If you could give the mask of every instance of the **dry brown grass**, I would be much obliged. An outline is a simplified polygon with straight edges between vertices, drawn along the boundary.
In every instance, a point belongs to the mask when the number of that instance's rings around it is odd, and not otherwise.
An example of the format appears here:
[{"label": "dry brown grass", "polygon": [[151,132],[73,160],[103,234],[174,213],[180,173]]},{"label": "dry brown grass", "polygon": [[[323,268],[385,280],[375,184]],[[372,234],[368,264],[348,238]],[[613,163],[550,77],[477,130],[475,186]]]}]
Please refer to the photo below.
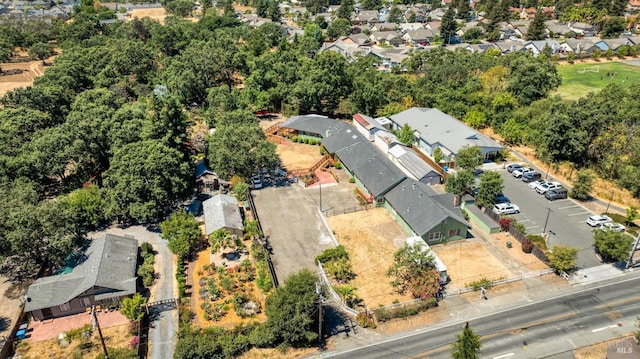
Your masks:
[{"label": "dry brown grass", "polygon": [[276,151],[279,156],[284,167],[285,167],[289,170],[300,169],[307,169],[317,162],[322,156],[320,153],[320,146],[315,146],[306,144],[294,143],[289,143],[287,144],[282,144],[278,145]]},{"label": "dry brown grass", "polygon": [[[45,70],[49,66],[45,66],[42,61],[37,61],[10,63],[4,63],[0,64],[0,68],[4,71],[14,70],[19,69],[24,71],[19,74],[0,76],[0,96],[4,95],[7,92],[16,88],[30,86],[33,84],[33,80],[37,77],[42,76]],[[52,64],[55,57],[52,57],[46,60],[47,65]]]},{"label": "dry brown grass", "polygon": [[270,359],[274,358],[283,359],[292,359],[296,358],[309,357],[318,351],[314,348],[302,348],[298,349],[290,348],[284,352],[280,350],[276,349],[263,349],[253,348],[247,352],[237,358],[242,359]]},{"label": "dry brown grass", "polygon": [[[74,357],[73,353],[77,350],[80,343],[79,339],[72,341],[69,347],[65,348],[59,347],[57,338],[44,341],[32,343],[24,342],[20,342],[16,349],[16,354],[21,355],[23,359],[36,358],[64,359]],[[132,338],[129,329],[129,324],[125,325],[102,329],[103,336],[107,347],[112,348],[127,348]],[[92,348],[81,357],[85,358],[93,358],[102,353],[102,349],[97,331],[94,331],[91,337]]]},{"label": "dry brown grass", "polygon": [[164,8],[151,8],[149,9],[134,9],[130,11],[128,15],[131,19],[138,18],[143,18],[147,17],[153,20],[157,21],[161,24],[164,24],[164,20],[168,14]]},{"label": "dry brown grass", "polygon": [[606,358],[607,347],[612,344],[620,340],[632,337],[633,336],[627,336],[599,343],[589,346],[580,348],[573,351],[574,359],[599,359]]},{"label": "dry brown grass", "polygon": [[339,243],[343,245],[349,254],[356,276],[356,278],[349,283],[357,289],[357,295],[362,298],[367,307],[374,308],[378,306],[391,304],[394,300],[407,301],[412,299],[409,294],[401,295],[396,293],[390,283],[392,279],[386,275],[386,271],[393,264],[393,255],[403,244],[407,236],[387,210],[383,208],[376,208],[370,210],[351,213],[327,218],[329,225],[336,235]]}]

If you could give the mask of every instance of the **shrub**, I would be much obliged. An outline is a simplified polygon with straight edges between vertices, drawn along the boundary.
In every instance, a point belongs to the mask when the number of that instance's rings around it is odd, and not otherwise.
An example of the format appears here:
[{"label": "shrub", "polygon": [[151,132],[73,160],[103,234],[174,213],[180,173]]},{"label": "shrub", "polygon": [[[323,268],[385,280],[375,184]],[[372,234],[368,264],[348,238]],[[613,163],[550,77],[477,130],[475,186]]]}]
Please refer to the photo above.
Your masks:
[{"label": "shrub", "polygon": [[314,262],[318,262],[325,263],[329,261],[334,260],[341,258],[349,258],[348,254],[343,245],[339,245],[334,248],[330,248],[326,250],[321,254],[314,258]]},{"label": "shrub", "polygon": [[297,143],[299,141],[299,137],[297,136],[293,136],[291,139],[292,142]]},{"label": "shrub", "polygon": [[143,255],[147,253],[153,253],[153,248],[151,244],[147,242],[143,242],[141,245],[141,251]]},{"label": "shrub", "polygon": [[354,177],[350,177],[349,182],[350,183],[355,183],[356,182]]},{"label": "shrub", "polygon": [[92,332],[92,326],[91,324],[87,324],[77,329],[72,329],[66,332],[65,333],[65,337],[68,342],[70,342],[76,339],[80,339],[84,336],[85,338],[90,337],[90,336]]},{"label": "shrub", "polygon": [[500,217],[499,223],[501,230],[501,231],[506,232],[508,231],[512,222],[512,219],[508,217],[502,217],[501,219]]},{"label": "shrub", "polygon": [[383,322],[389,321],[394,318],[404,318],[415,315],[421,312],[428,310],[429,308],[437,306],[437,302],[435,298],[430,299],[411,305],[399,308],[390,309],[380,308],[373,310],[374,313],[378,321]]},{"label": "shrub", "polygon": [[545,241],[543,237],[539,235],[529,235],[528,237],[535,246],[543,250],[547,250],[548,249]]},{"label": "shrub", "polygon": [[321,146],[319,149],[319,151],[320,155],[324,155],[326,154],[326,150],[325,150],[324,146]]},{"label": "shrub", "polygon": [[232,278],[228,276],[221,277],[219,285],[226,291],[230,291],[234,289],[235,287],[235,283]]},{"label": "shrub", "polygon": [[480,280],[469,283],[464,286],[469,287],[470,287],[475,291],[479,290],[482,288],[488,289],[492,287],[493,286],[492,281],[486,278],[485,278],[480,279]]},{"label": "shrub", "polygon": [[372,315],[366,312],[361,312],[356,316],[356,320],[359,326],[365,328],[375,329],[376,327],[375,321],[373,319]]},{"label": "shrub", "polygon": [[525,237],[521,244],[522,246],[522,251],[525,253],[531,253],[533,249],[534,245],[532,241],[527,237]]},{"label": "shrub", "polygon": [[334,167],[337,169],[341,169],[342,167],[342,165],[340,161],[338,161],[334,163]]}]

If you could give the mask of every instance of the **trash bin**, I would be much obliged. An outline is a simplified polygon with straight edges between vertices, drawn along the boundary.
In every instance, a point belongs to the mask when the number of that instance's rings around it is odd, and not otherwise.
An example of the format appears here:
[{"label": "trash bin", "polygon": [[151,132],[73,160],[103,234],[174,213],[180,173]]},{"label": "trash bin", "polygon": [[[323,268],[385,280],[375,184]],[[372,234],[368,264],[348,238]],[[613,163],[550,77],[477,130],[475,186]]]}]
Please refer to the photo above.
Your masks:
[{"label": "trash bin", "polygon": [[506,243],[506,247],[508,248],[512,248],[512,243],[511,241],[507,241]]}]

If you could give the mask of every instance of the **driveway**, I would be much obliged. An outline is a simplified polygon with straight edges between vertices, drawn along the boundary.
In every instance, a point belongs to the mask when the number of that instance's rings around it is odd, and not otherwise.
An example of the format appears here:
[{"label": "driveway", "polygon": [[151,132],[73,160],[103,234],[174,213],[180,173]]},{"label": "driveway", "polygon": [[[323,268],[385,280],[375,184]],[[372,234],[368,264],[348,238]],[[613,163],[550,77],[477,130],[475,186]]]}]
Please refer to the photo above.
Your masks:
[{"label": "driveway", "polygon": [[[155,230],[152,228],[148,229],[144,226],[133,226],[123,229],[116,226],[111,226],[106,232],[118,235],[130,235],[135,237],[139,244],[146,242],[150,242],[156,252],[155,259],[155,269],[158,276],[154,285],[149,289],[151,290],[149,302],[175,298],[177,297],[177,289],[174,284],[175,272],[174,256],[169,250],[167,246],[167,242],[159,237],[159,229]],[[178,315],[177,310],[167,310],[159,313],[150,323],[149,336],[149,354],[151,359],[162,358],[172,358],[173,356],[176,339],[176,335],[178,328]]]},{"label": "driveway", "polygon": [[268,239],[272,249],[272,257],[279,282],[283,283],[288,276],[302,269],[307,268],[315,272],[314,258],[325,250],[334,246],[330,231],[323,222],[318,211],[320,199],[320,191],[322,191],[322,209],[337,209],[341,210],[358,206],[358,203],[351,193],[353,189],[347,184],[335,184],[328,186],[304,188],[297,183],[283,187],[268,187],[252,191],[257,212],[265,235]]},{"label": "driveway", "polygon": [[521,213],[514,216],[518,222],[524,225],[528,234],[542,234],[545,228],[545,221],[547,231],[550,235],[548,241],[549,247],[557,244],[561,244],[579,249],[577,266],[581,268],[593,267],[601,264],[595,255],[594,246],[594,236],[591,228],[586,223],[586,219],[594,213],[572,199],[549,201],[542,195],[538,194],[520,179],[515,179],[506,169],[498,169],[504,180],[504,193],[511,201],[520,207]]}]

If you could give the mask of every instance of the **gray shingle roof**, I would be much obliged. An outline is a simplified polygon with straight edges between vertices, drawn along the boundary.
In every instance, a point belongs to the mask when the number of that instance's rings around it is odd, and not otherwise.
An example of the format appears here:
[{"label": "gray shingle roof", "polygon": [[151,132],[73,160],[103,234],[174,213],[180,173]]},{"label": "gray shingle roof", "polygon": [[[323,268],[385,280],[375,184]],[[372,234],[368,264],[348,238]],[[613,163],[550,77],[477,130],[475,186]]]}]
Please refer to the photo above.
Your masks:
[{"label": "gray shingle roof", "polygon": [[397,144],[393,146],[389,151],[406,170],[419,180],[427,176],[431,177],[434,176],[440,177],[440,174],[423,160],[411,149],[405,146]]},{"label": "gray shingle roof", "polygon": [[340,160],[362,183],[368,190],[372,194],[377,197],[383,194],[406,177],[403,172],[378,150],[374,146],[371,142],[365,140],[356,130],[351,131],[361,140],[352,145],[337,151],[336,154]]},{"label": "gray shingle roof", "polygon": [[237,198],[224,194],[219,194],[203,202],[203,206],[205,223],[205,230],[207,235],[209,235],[219,228],[233,228],[243,230],[243,225],[238,203]]},{"label": "gray shingle roof", "polygon": [[105,299],[133,294],[136,292],[136,278],[137,240],[110,234],[107,234],[92,241],[85,253],[85,260],[74,268],[71,273],[55,275],[41,278],[35,281],[28,289],[26,295],[27,301],[24,308],[27,312],[64,304],[90,289],[94,287],[108,288],[108,292],[101,294],[99,299]]},{"label": "gray shingle roof", "polygon": [[462,147],[469,146],[478,146],[485,152],[490,152],[502,149],[501,145],[449,115],[444,113],[437,109],[433,108],[424,108],[414,107],[389,117],[400,127],[407,123],[413,130],[418,132],[420,137],[430,145],[434,145],[438,143],[454,154],[456,154]]},{"label": "gray shingle roof", "polygon": [[310,133],[316,134],[322,137],[326,137],[327,132],[330,128],[343,125],[343,122],[320,115],[311,114],[309,115],[294,116],[281,123],[281,127],[289,128]]},{"label": "gray shingle roof", "polygon": [[453,206],[453,195],[449,194],[438,195],[426,184],[410,179],[406,179],[399,184],[384,196],[387,201],[412,229],[417,235],[422,236],[430,231],[436,226],[446,219],[450,218],[466,225],[466,221],[462,215],[460,208]]}]

